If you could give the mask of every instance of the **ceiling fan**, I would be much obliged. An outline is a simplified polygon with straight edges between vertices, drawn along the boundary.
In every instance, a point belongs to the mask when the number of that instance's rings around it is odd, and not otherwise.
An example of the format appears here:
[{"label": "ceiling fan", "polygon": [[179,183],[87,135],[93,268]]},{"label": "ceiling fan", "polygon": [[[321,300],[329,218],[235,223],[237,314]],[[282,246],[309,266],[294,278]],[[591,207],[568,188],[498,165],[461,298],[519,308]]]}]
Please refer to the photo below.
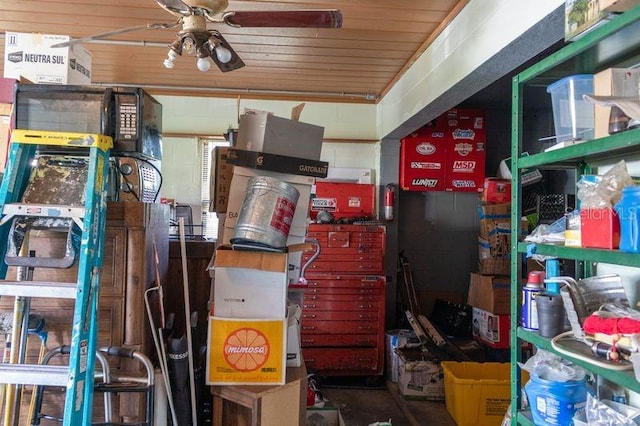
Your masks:
[{"label": "ceiling fan", "polygon": [[153,23],[111,31],[56,44],[50,47],[63,47],[107,38],[111,36],[144,29],[167,29],[182,25],[182,29],[178,31],[176,40],[169,45],[168,56],[164,61],[164,67],[173,68],[175,60],[183,54],[192,54],[196,56],[196,66],[201,71],[209,71],[211,59],[223,73],[241,68],[246,65],[218,30],[207,28],[207,23],[223,23],[233,27],[279,27],[302,28],[342,28],[342,13],[336,9],[291,10],[283,11],[226,11],[229,0],[155,0],[161,7],[178,18],[174,23]]}]

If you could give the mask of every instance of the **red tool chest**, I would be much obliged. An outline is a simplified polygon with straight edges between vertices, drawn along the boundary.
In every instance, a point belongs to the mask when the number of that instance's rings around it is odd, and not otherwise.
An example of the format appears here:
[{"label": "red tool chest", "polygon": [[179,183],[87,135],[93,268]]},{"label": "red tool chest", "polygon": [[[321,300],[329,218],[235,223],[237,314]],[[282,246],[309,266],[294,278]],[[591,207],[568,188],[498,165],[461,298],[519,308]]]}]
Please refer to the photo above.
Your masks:
[{"label": "red tool chest", "polygon": [[[303,357],[308,368],[325,375],[378,375],[383,373],[384,364],[385,314],[386,287],[384,269],[385,230],[382,225],[344,225],[310,224],[307,237],[320,241],[320,255],[307,269],[305,276],[308,282],[304,290],[301,329],[301,342]],[[303,263],[313,255],[312,251],[303,253]]]}]

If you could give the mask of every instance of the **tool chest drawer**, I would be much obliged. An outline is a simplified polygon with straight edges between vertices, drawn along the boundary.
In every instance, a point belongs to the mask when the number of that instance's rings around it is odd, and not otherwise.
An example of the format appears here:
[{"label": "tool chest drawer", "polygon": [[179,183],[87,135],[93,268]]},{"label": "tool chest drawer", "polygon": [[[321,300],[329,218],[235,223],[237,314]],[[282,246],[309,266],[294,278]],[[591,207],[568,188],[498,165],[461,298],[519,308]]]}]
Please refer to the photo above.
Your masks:
[{"label": "tool chest drawer", "polygon": [[355,335],[318,334],[306,334],[301,336],[301,343],[306,347],[324,347],[328,346],[339,347],[376,347],[377,343],[377,336],[371,334]]},{"label": "tool chest drawer", "polygon": [[303,355],[307,369],[330,375],[359,375],[378,374],[382,371],[383,347],[369,348],[352,347],[348,348],[342,348],[338,347],[327,350],[323,348],[308,347],[302,349]]},{"label": "tool chest drawer", "polygon": [[[332,375],[366,375],[383,373],[385,305],[386,295],[386,282],[384,274],[385,230],[382,225],[338,225],[310,224],[307,237],[317,240],[321,253],[308,265],[305,275],[307,281],[302,298],[301,343],[305,363],[319,374]],[[307,262],[315,253],[314,249],[303,252],[302,261]]]}]

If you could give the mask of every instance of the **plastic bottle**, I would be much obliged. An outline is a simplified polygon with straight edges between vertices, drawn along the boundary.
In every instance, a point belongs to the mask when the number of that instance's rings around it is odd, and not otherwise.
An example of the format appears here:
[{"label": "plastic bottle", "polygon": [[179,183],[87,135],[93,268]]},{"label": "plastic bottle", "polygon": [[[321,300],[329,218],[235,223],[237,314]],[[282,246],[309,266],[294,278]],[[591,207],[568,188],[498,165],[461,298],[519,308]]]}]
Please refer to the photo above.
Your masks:
[{"label": "plastic bottle", "polygon": [[624,252],[635,253],[640,253],[640,186],[630,186],[622,188],[622,197],[614,207],[620,221],[620,237],[619,250]]}]

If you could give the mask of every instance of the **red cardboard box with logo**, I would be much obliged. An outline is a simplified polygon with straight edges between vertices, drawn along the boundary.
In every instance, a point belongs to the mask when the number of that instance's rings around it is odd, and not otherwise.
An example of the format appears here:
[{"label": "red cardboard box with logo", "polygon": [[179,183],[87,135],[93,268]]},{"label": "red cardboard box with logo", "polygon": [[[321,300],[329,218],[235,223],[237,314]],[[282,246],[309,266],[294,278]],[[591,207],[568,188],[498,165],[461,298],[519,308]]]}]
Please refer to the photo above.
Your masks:
[{"label": "red cardboard box with logo", "polygon": [[338,182],[328,182],[318,181],[312,190],[310,210],[310,215],[311,219],[315,220],[319,211],[329,211],[335,219],[359,217],[373,217],[375,209],[375,185],[371,184],[362,184]]},{"label": "red cardboard box with logo", "polygon": [[414,191],[447,191],[478,192],[482,191],[485,171],[486,137],[484,114],[483,110],[461,109],[453,109],[438,117],[435,121],[402,139],[401,144],[400,185],[403,190]]}]

